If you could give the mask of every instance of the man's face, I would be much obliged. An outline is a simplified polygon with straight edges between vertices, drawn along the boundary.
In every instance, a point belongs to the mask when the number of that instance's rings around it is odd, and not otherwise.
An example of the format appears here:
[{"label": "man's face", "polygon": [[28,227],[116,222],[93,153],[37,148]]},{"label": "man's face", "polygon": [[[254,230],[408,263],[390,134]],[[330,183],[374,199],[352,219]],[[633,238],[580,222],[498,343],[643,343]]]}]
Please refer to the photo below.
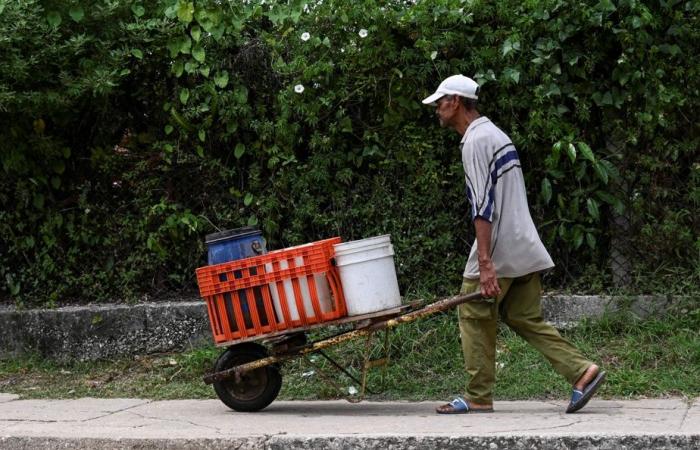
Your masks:
[{"label": "man's face", "polygon": [[447,127],[451,127],[457,109],[455,103],[455,96],[450,95],[446,95],[436,101],[436,108],[435,113],[439,120],[440,126],[444,128]]}]

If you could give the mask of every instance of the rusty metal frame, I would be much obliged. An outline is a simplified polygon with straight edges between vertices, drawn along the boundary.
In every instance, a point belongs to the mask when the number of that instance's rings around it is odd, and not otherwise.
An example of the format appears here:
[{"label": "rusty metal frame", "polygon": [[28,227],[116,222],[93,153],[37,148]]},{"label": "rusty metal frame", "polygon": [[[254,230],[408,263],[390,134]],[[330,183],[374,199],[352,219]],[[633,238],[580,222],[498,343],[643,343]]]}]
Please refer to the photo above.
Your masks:
[{"label": "rusty metal frame", "polygon": [[492,299],[484,299],[479,292],[470,294],[462,294],[437,301],[417,310],[395,317],[378,321],[358,329],[343,333],[296,348],[291,348],[288,352],[270,356],[222,371],[209,374],[203,377],[204,382],[208,384],[233,378],[237,375],[288,360],[307,355],[352,339],[369,335],[380,330],[392,328],[405,323],[409,323],[436,313],[442,312],[467,302],[492,302]]}]

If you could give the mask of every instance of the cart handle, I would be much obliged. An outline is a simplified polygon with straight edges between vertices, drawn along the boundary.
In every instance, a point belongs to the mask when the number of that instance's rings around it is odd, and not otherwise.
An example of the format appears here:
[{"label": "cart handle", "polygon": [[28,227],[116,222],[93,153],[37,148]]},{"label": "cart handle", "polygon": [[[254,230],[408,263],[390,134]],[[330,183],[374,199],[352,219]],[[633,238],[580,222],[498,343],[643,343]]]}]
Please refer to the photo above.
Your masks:
[{"label": "cart handle", "polygon": [[480,301],[492,303],[494,299],[485,299],[480,292],[468,294],[461,294],[432,303],[417,310],[394,318],[381,321],[370,325],[310,344],[292,353],[271,356],[247,363],[219,372],[206,375],[203,379],[207,385],[217,381],[233,378],[236,374],[240,374],[293,358],[320,350],[354,338],[367,335],[386,328],[392,328],[400,324],[408,323],[427,316],[450,309],[463,303]]}]

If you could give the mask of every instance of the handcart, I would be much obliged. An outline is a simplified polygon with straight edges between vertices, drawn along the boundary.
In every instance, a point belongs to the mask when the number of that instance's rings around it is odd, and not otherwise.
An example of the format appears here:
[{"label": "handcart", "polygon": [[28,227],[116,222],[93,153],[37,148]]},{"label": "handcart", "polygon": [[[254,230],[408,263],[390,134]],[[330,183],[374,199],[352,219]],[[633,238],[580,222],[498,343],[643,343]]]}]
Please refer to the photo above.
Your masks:
[{"label": "handcart", "polygon": [[[333,262],[332,244],[340,242],[339,237],[305,246],[273,252],[255,257],[198,269],[197,274],[201,294],[207,302],[209,316],[216,345],[227,348],[217,360],[213,372],[203,377],[205,383],[212,384],[219,399],[233,410],[248,412],[261,410],[274,401],[280,390],[282,382],[280,364],[285,361],[303,357],[313,364],[308,355],[318,354],[360,386],[359,395],[349,400],[361,401],[366,392],[373,393],[367,387],[367,373],[370,368],[388,365],[389,359],[389,330],[394,327],[453,308],[466,302],[487,301],[478,293],[449,297],[424,306],[417,302],[361,315],[347,316],[342,289]],[[367,338],[360,380],[327,354],[324,349],[361,337]],[[370,361],[371,344],[375,333],[384,331],[384,357]],[[344,330],[308,343],[308,332],[339,330]],[[333,304],[323,304],[323,285],[326,281]]]}]

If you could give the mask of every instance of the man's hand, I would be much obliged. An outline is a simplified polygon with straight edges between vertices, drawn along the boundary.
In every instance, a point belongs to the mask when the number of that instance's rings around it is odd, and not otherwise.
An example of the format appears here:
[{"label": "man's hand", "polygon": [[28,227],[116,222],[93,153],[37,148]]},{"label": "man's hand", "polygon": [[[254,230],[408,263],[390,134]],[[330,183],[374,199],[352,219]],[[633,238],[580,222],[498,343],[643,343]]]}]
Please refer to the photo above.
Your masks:
[{"label": "man's hand", "polygon": [[501,291],[497,281],[497,276],[494,265],[490,257],[491,248],[490,244],[491,240],[491,223],[481,217],[477,217],[474,221],[476,231],[477,245],[480,279],[481,294],[486,298],[495,298]]},{"label": "man's hand", "polygon": [[501,290],[497,280],[496,272],[493,263],[489,260],[479,264],[481,293],[484,298],[495,298],[500,294]]}]

